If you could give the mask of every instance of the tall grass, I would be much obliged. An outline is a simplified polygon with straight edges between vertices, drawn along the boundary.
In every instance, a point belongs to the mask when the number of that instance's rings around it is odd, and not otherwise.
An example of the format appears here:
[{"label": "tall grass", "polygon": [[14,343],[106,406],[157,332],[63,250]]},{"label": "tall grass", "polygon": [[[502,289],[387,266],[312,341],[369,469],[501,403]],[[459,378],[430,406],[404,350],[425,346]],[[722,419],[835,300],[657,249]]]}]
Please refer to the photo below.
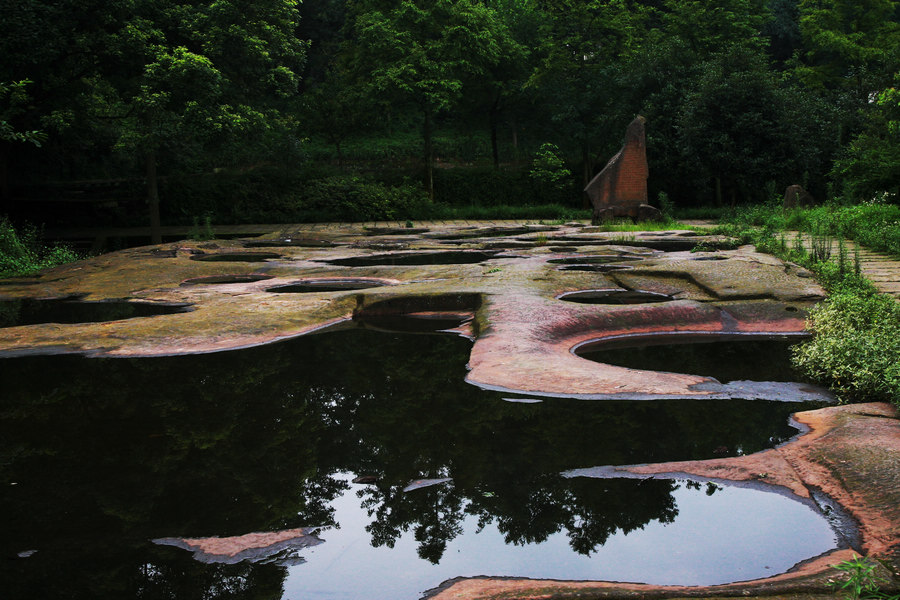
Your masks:
[{"label": "tall grass", "polygon": [[770,231],[796,230],[819,236],[823,235],[843,239],[851,239],[870,249],[891,254],[900,257],[900,206],[876,203],[865,203],[851,206],[843,206],[834,204],[805,209],[785,210],[773,205],[761,205],[747,206],[730,209],[720,217],[720,224],[732,231],[747,228],[759,228]]}]

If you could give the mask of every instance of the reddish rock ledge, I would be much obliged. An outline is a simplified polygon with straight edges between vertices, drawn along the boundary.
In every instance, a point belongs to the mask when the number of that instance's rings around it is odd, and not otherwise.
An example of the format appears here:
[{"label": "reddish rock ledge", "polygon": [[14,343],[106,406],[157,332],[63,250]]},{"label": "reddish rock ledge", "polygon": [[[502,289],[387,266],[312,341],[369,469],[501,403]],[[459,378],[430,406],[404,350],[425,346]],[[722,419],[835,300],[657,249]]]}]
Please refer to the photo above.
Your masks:
[{"label": "reddish rock ledge", "polygon": [[827,497],[839,504],[857,522],[859,535],[858,547],[836,550],[798,565],[789,572],[765,579],[706,587],[665,586],[607,582],[472,578],[450,581],[431,593],[432,600],[476,600],[523,598],[679,598],[746,597],[835,598],[833,583],[846,576],[833,566],[860,554],[880,561],[878,569],[885,582],[884,589],[896,589],[900,549],[900,420],[896,409],[888,404],[874,403],[825,408],[796,414],[796,421],[810,428],[808,432],[780,447],[747,456],[720,459],[611,467],[573,472],[569,476],[687,478],[702,481],[739,482],[809,498],[814,494],[819,498]]}]

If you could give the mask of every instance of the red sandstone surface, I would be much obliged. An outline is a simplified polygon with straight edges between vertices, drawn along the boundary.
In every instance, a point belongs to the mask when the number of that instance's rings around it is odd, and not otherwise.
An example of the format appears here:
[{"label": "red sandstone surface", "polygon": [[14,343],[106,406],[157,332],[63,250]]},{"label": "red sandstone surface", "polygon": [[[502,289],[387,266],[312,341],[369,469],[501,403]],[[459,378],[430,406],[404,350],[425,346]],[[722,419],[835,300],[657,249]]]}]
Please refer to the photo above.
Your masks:
[{"label": "red sandstone surface", "polygon": [[[106,322],[63,325],[52,323],[0,328],[0,355],[70,352],[106,356],[153,356],[233,349],[355,324],[351,319],[368,315],[472,316],[461,330],[475,339],[470,361],[469,381],[480,385],[539,394],[583,394],[590,397],[715,398],[738,391],[701,376],[623,369],[578,358],[572,351],[579,343],[638,335],[686,332],[706,334],[802,333],[805,311],[825,294],[803,270],[747,248],[690,253],[692,244],[717,245],[722,239],[675,231],[632,234],[629,239],[578,224],[517,232],[515,251],[481,264],[336,266],[327,260],[376,255],[379,245],[403,243],[406,248],[436,252],[447,248],[430,232],[392,231],[368,237],[363,229],[316,234],[320,247],[277,246],[276,257],[260,263],[205,262],[191,259],[201,253],[224,253],[244,250],[243,241],[187,242],[115,252],[48,271],[27,280],[3,282],[0,299],[81,297],[93,301],[124,299],[143,302],[191,304],[193,312]],[[693,477],[748,482],[807,497],[811,488],[821,489],[860,521],[861,553],[892,560],[900,543],[900,433],[896,411],[887,405],[857,405],[803,413],[796,417],[812,430],[783,447],[749,456],[696,462],[618,467],[619,474],[642,477],[675,473]],[[665,588],[607,583],[472,579],[459,581],[440,591],[437,598],[517,598],[726,596],[792,593],[805,589],[828,595],[829,566],[851,556],[848,549],[802,564],[794,572],[762,581],[704,588]],[[565,292],[598,289],[642,290],[672,295],[674,302],[623,306],[581,305],[556,299]],[[182,540],[196,549],[224,556],[287,541],[299,531],[251,534],[235,538]],[[267,288],[314,279],[355,279],[390,281],[389,286],[345,292],[273,295]],[[458,248],[480,249],[510,242],[494,228],[467,227]],[[564,270],[553,260],[620,256],[623,260],[610,272]],[[247,276],[247,281],[225,284],[181,284],[219,276]],[[299,239],[310,234],[294,232],[290,237]],[[801,388],[771,393],[802,393]]]}]

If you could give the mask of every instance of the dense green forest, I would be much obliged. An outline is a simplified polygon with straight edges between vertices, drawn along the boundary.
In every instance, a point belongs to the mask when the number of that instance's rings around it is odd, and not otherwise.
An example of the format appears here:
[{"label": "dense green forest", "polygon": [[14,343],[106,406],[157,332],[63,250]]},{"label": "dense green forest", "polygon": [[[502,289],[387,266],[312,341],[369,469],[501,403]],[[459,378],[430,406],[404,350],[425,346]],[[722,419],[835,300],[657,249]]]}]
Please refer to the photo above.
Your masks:
[{"label": "dense green forest", "polygon": [[217,223],[315,219],[425,218],[444,205],[583,205],[582,186],[619,148],[626,125],[639,113],[646,118],[651,203],[668,196],[677,206],[761,202],[779,196],[788,184],[802,184],[819,200],[897,202],[900,171],[900,7],[890,0],[328,0],[7,0],[0,4],[0,214],[46,221],[143,224],[184,223],[205,216]]}]

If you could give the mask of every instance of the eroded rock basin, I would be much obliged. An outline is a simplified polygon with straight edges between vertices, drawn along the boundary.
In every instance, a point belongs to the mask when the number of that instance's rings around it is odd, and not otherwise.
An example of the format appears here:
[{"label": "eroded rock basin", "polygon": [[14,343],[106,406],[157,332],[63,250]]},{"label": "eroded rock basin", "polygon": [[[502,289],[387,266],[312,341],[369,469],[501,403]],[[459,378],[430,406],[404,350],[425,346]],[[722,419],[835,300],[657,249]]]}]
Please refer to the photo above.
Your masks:
[{"label": "eroded rock basin", "polygon": [[[429,227],[429,232],[384,230],[316,232],[317,244],[281,246],[279,240],[312,237],[301,231],[272,234],[279,253],[255,263],[195,260],[201,252],[229,256],[256,242],[218,242],[214,252],[190,242],[117,252],[0,287],[0,300],[81,298],[190,307],[190,312],[88,323],[18,325],[0,329],[0,371],[17,386],[3,398],[5,448],[26,448],[5,462],[4,514],[21,516],[3,551],[14,566],[13,588],[59,595],[43,572],[59,569],[76,597],[107,572],[143,587],[184,583],[213,587],[237,577],[249,591],[282,584],[285,598],[320,592],[355,597],[419,598],[426,591],[440,598],[567,597],[583,593],[689,595],[695,592],[749,595],[774,588],[828,590],[829,566],[855,552],[890,558],[897,546],[897,417],[888,406],[820,408],[833,400],[825,391],[803,383],[721,382],[707,372],[672,372],[664,364],[634,365],[589,361],[571,350],[588,342],[606,344],[632,336],[802,336],[806,311],[823,293],[802,270],[746,248],[691,254],[691,244],[727,248],[727,242],[681,232],[635,236],[635,245],[589,228],[562,226],[514,232],[524,242],[512,255],[489,250],[506,231]],[[643,546],[665,548],[662,538],[681,528],[694,511],[786,516],[769,529],[761,521],[741,533],[724,523],[705,536],[692,524],[673,538],[676,549],[697,534],[694,562],[663,564],[678,552],[666,550],[642,567]],[[582,304],[558,300],[559,296],[614,289],[632,297],[665,298],[648,304]],[[601,268],[607,259],[578,263],[572,245],[584,256],[630,257],[628,269],[579,271],[559,267]],[[714,545],[730,534],[729,549],[746,551],[714,569],[716,577],[692,576],[727,551]],[[228,550],[229,560],[194,560],[191,543]],[[346,574],[335,580],[315,575],[323,562]],[[68,374],[65,386],[27,370]],[[379,251],[403,233],[403,251]],[[461,337],[391,333],[446,330]],[[451,360],[435,348],[460,343]],[[644,586],[584,581],[598,579],[644,582]],[[451,257],[441,245],[449,239],[459,242]],[[127,514],[127,519],[110,529],[110,515]],[[836,525],[827,506],[849,517]],[[306,351],[273,342],[290,338]],[[786,424],[795,411],[801,431]],[[442,254],[453,260],[418,259]]]}]

